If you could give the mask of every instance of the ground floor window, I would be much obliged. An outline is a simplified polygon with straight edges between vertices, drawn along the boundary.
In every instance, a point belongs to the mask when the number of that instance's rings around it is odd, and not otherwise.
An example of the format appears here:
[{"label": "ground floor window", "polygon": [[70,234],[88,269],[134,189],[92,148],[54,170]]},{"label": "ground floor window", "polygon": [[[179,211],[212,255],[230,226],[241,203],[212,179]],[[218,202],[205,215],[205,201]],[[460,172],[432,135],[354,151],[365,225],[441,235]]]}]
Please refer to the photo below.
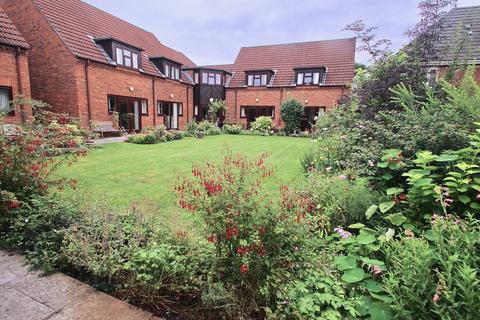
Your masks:
[{"label": "ground floor window", "polygon": [[128,132],[137,131],[141,130],[141,115],[148,113],[147,101],[148,100],[134,97],[129,97],[113,95],[108,95],[107,97],[108,111],[111,115],[113,112],[117,112],[119,116],[119,126]]},{"label": "ground floor window", "polygon": [[240,111],[240,117],[242,118],[246,118],[248,126],[253,122],[259,117],[264,116],[270,117],[273,119],[275,116],[275,108],[272,106],[241,106]]},{"label": "ground floor window", "polygon": [[317,119],[325,113],[326,108],[324,107],[306,107],[304,108],[305,114],[301,124],[301,129],[304,130],[310,130],[315,123],[316,123]]},{"label": "ground floor window", "polygon": [[4,114],[13,115],[14,113],[13,109],[11,107],[10,102],[12,99],[12,91],[10,87],[0,87],[0,113]]},{"label": "ground floor window", "polygon": [[158,101],[157,104],[157,114],[164,117],[164,124],[168,130],[179,130],[179,117],[183,116],[183,104],[178,102]]}]

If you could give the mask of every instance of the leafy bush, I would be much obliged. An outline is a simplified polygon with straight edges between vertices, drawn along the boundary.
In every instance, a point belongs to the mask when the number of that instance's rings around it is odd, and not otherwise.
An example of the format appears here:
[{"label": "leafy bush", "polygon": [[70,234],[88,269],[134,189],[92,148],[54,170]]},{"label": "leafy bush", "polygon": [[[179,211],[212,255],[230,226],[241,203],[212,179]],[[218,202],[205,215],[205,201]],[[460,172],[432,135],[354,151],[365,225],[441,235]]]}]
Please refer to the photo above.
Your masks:
[{"label": "leafy bush", "polygon": [[301,123],[304,116],[304,108],[302,104],[296,100],[290,99],[282,103],[281,110],[281,118],[283,121],[285,126],[284,128],[287,134],[293,134],[296,130],[300,128]]},{"label": "leafy bush", "polygon": [[130,136],[128,137],[127,142],[137,144],[154,144],[158,143],[158,142],[155,135],[153,134],[135,134],[137,135]]},{"label": "leafy bush", "polygon": [[257,118],[256,119],[252,124],[251,122],[251,131],[262,135],[267,135],[265,136],[271,135],[274,128],[273,121],[271,117],[262,116]]},{"label": "leafy bush", "polygon": [[140,144],[153,144],[160,143],[168,141],[179,140],[184,138],[184,133],[177,131],[167,131],[164,125],[161,125],[156,127],[150,127],[142,129],[141,133],[128,137],[127,142],[131,143]]},{"label": "leafy bush", "polygon": [[198,122],[197,133],[199,132],[204,135],[207,136],[219,135],[222,133],[221,129],[214,124],[208,121],[203,121],[199,123]]},{"label": "leafy bush", "polygon": [[209,119],[212,123],[217,124],[218,118],[220,116],[226,112],[227,110],[227,106],[224,100],[213,100],[215,101],[211,102],[208,108],[208,115]]},{"label": "leafy bush", "polygon": [[242,126],[235,124],[225,124],[222,129],[223,132],[227,134],[237,135],[241,134],[243,129]]},{"label": "leafy bush", "polygon": [[166,142],[167,141],[171,141],[180,140],[184,138],[184,134],[182,132],[178,131],[167,131],[165,135]]}]

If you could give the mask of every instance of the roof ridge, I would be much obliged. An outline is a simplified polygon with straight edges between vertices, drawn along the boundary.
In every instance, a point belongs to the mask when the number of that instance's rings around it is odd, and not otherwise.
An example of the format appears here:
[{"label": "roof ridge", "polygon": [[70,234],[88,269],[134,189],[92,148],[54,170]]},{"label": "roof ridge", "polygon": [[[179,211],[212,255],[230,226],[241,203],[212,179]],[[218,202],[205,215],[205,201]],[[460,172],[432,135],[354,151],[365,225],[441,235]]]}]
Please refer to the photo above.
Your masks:
[{"label": "roof ridge", "polygon": [[345,38],[338,38],[332,39],[318,40],[304,41],[285,43],[268,44],[264,45],[246,46],[242,46],[240,50],[246,48],[250,48],[267,47],[278,46],[293,45],[304,44],[313,43],[330,42],[334,41],[351,40],[356,38],[354,37],[347,37]]}]

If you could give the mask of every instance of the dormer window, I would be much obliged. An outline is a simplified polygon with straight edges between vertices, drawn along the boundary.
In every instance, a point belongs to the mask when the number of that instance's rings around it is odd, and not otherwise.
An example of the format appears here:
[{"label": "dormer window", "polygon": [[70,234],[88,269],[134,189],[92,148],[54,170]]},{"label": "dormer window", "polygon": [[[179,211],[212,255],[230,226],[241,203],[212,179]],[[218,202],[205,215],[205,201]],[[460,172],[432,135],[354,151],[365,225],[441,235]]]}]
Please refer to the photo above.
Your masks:
[{"label": "dormer window", "polygon": [[222,77],[223,78],[221,73],[211,72],[203,71],[202,74],[202,84],[215,85],[223,85]]},{"label": "dormer window", "polygon": [[272,71],[247,71],[246,74],[246,82],[247,86],[251,86],[255,87],[266,86],[270,81],[271,77],[273,73]]},{"label": "dormer window", "polygon": [[324,68],[312,68],[308,69],[296,69],[296,79],[295,83],[298,85],[319,85],[324,84],[325,78],[326,69]]},{"label": "dormer window", "polygon": [[180,66],[165,62],[164,65],[164,75],[168,78],[176,80],[179,80],[180,78]]},{"label": "dormer window", "polygon": [[135,47],[116,39],[112,38],[96,38],[95,41],[98,45],[102,47],[106,54],[119,66],[132,69],[139,70],[141,67],[141,61],[140,56],[142,49]]}]

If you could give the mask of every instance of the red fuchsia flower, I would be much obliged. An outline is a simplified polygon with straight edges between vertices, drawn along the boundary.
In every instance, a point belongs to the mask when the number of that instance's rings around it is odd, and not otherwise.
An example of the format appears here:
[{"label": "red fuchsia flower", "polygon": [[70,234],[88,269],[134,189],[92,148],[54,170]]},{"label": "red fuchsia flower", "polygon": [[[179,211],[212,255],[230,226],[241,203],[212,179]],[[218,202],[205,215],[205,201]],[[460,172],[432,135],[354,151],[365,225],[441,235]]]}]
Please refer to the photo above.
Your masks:
[{"label": "red fuchsia flower", "polygon": [[401,193],[398,197],[399,200],[401,201],[405,201],[407,199],[407,195],[403,193]]},{"label": "red fuchsia flower", "polygon": [[335,228],[334,227],[334,231],[338,233],[339,234],[341,238],[345,239],[351,236],[351,233],[347,231],[345,231],[342,227],[339,226]]},{"label": "red fuchsia flower", "polygon": [[242,264],[240,267],[240,273],[243,274],[244,274],[248,272],[248,266],[246,264]]},{"label": "red fuchsia flower", "polygon": [[20,203],[17,199],[13,199],[8,202],[7,207],[10,209],[18,209],[20,207]]},{"label": "red fuchsia flower", "polygon": [[237,253],[241,255],[243,255],[249,252],[249,249],[250,248],[241,246],[237,248]]},{"label": "red fuchsia flower", "polygon": [[213,234],[211,235],[207,238],[208,242],[212,243],[216,243],[217,242],[217,238],[216,235]]},{"label": "red fuchsia flower", "polygon": [[35,153],[37,149],[37,145],[33,144],[29,144],[26,149],[27,153],[31,154]]},{"label": "red fuchsia flower", "polygon": [[237,237],[238,235],[238,229],[236,228],[231,227],[229,228],[228,228],[226,237],[227,239],[231,239],[233,237]]}]

